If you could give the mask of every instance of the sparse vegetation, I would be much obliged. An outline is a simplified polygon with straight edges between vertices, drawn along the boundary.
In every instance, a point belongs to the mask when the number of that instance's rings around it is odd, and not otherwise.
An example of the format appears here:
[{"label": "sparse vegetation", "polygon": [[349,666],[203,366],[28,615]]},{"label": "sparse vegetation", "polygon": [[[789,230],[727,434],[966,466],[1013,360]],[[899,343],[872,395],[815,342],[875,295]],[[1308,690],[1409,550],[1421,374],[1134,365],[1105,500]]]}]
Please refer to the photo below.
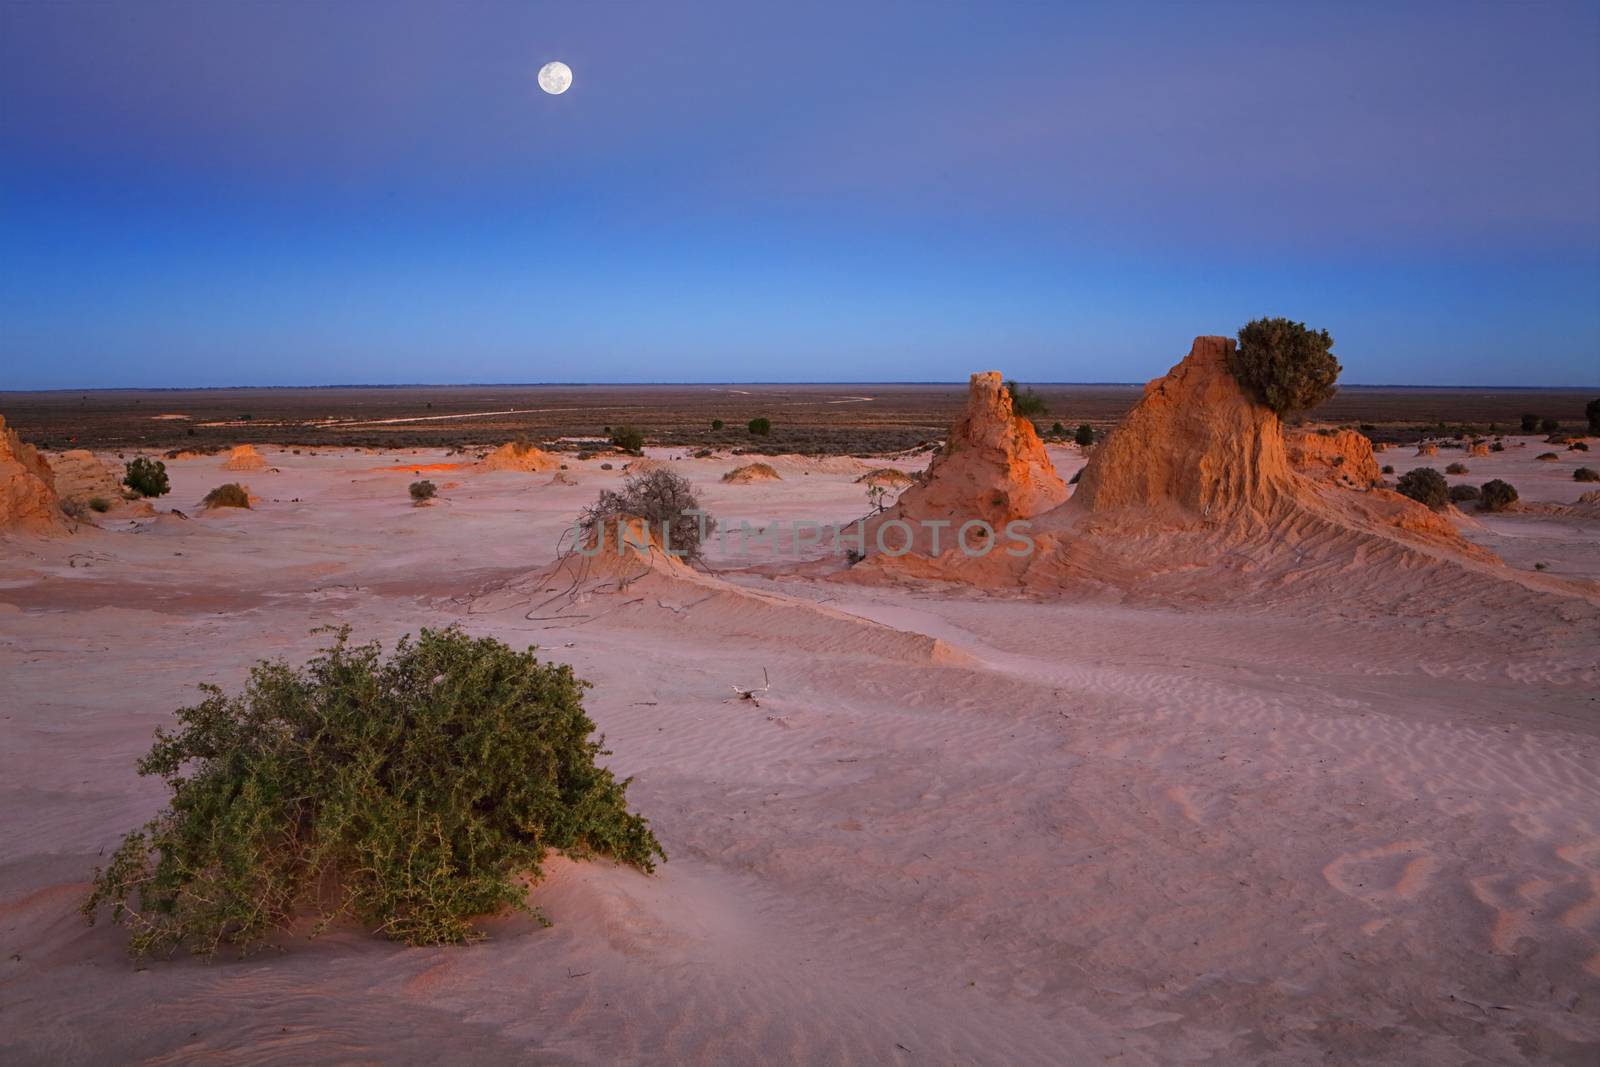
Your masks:
[{"label": "sparse vegetation", "polygon": [[1066,436],[1066,429],[1060,421],[1054,421],[1050,429],[1050,435],[1054,438],[1060,438]]},{"label": "sparse vegetation", "polygon": [[141,497],[155,498],[164,495],[170,491],[170,485],[164,462],[140,457],[126,463],[123,484]]},{"label": "sparse vegetation", "polygon": [[711,429],[714,431],[719,431],[723,429],[725,424],[723,420],[719,418],[716,418],[711,421]]},{"label": "sparse vegetation", "polygon": [[1520,428],[1523,433],[1531,433],[1537,430],[1540,420],[1540,416],[1535,413],[1523,413],[1520,417]]},{"label": "sparse vegetation", "polygon": [[1453,462],[1447,465],[1445,473],[1451,475],[1464,475],[1469,473],[1469,469],[1465,464],[1458,461],[1459,462]]},{"label": "sparse vegetation", "polygon": [[437,492],[437,486],[430,480],[420,480],[409,484],[409,494],[415,505],[421,506],[432,500]]},{"label": "sparse vegetation", "polygon": [[644,433],[635,427],[625,425],[614,428],[610,432],[610,440],[613,446],[622,451],[637,455],[641,453],[645,443]]},{"label": "sparse vegetation", "polygon": [[762,462],[755,462],[728,471],[722,477],[722,482],[740,483],[761,480],[779,480],[780,476],[777,470],[769,464]]},{"label": "sparse vegetation", "polygon": [[1586,403],[1585,412],[1589,433],[1600,434],[1600,398],[1595,398]]},{"label": "sparse vegetation", "polygon": [[1450,486],[1449,493],[1449,498],[1452,503],[1460,504],[1479,500],[1481,495],[1478,487],[1466,484]]},{"label": "sparse vegetation", "polygon": [[90,509],[98,513],[106,513],[111,509],[113,501],[101,496],[93,496],[88,501],[88,505]]},{"label": "sparse vegetation", "polygon": [[1575,481],[1588,483],[1595,482],[1600,482],[1600,472],[1588,467],[1579,467],[1574,470],[1573,477]]},{"label": "sparse vegetation", "polygon": [[1095,432],[1092,426],[1086,422],[1078,426],[1074,436],[1075,443],[1082,447],[1086,448],[1093,445],[1095,438]]},{"label": "sparse vegetation", "polygon": [[1407,472],[1398,479],[1396,489],[1399,493],[1436,510],[1445,507],[1449,502],[1449,487],[1443,475],[1435,469],[1427,467],[1419,467]]},{"label": "sparse vegetation", "polygon": [[1237,380],[1261,402],[1281,415],[1291,411],[1310,409],[1332,397],[1336,391],[1335,383],[1342,368],[1332,352],[1333,340],[1327,331],[1312,331],[1302,323],[1283,318],[1265,318],[1251,321],[1239,330],[1237,348],[1230,358],[1230,368]]},{"label": "sparse vegetation", "polygon": [[1518,493],[1513,486],[1501,479],[1494,479],[1481,486],[1481,509],[1492,512],[1504,511],[1518,501]]},{"label": "sparse vegetation", "polygon": [[750,420],[747,425],[748,432],[753,435],[760,436],[766,436],[771,433],[772,425],[770,419],[763,417],[758,417]]},{"label": "sparse vegetation", "polygon": [[176,731],[161,730],[137,771],[163,777],[172,793],[167,807],[141,830],[128,835],[95,882],[82,910],[92,922],[103,904],[131,932],[130,951],[137,955],[183,947],[209,955],[225,942],[247,951],[288,926],[299,911],[319,914],[315,933],[346,917],[410,945],[475,941],[474,918],[508,908],[528,909],[522,874],[537,876],[549,848],[582,858],[598,853],[649,871],[664,853],[643,819],[625,808],[626,785],[594,761],[605,753],[582,706],[583,682],[565,665],[546,663],[495,640],[448,629],[401,641],[386,661],[378,644],[349,645],[347,629],[301,670],[280,661],[258,663],[241,695],[205,684],[201,703],[178,710]]},{"label": "sparse vegetation", "polygon": [[1381,473],[1387,475],[1393,475],[1396,469],[1391,465],[1384,465],[1381,470]]},{"label": "sparse vegetation", "polygon": [[1047,402],[1030,388],[1024,390],[1014,381],[1007,381],[1005,387],[1012,403],[1013,413],[1018,416],[1032,418],[1042,416],[1048,413]]},{"label": "sparse vegetation", "polygon": [[1557,433],[1560,429],[1560,422],[1553,418],[1547,417],[1541,420],[1539,427],[1540,432],[1551,434]]},{"label": "sparse vegetation", "polygon": [[226,483],[210,490],[202,500],[202,507],[209,509],[227,507],[250,509],[251,505],[248,489],[238,483]]},{"label": "sparse vegetation", "polygon": [[628,476],[620,490],[603,490],[595,503],[583,511],[579,521],[580,527],[587,535],[599,530],[604,537],[615,537],[616,520],[632,517],[646,520],[654,533],[665,532],[668,547],[691,564],[702,560],[702,540],[717,529],[716,519],[701,511],[691,485],[686,479],[666,469],[657,469]]},{"label": "sparse vegetation", "polygon": [[1558,461],[1560,457],[1553,451],[1539,454],[1536,459],[1540,461]]}]

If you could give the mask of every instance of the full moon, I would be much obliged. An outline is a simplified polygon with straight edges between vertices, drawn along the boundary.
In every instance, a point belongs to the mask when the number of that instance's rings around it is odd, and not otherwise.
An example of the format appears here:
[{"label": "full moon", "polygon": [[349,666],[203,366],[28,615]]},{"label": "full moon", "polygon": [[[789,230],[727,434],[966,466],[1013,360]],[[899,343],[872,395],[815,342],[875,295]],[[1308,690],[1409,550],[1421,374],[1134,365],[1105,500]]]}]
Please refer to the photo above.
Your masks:
[{"label": "full moon", "polygon": [[544,65],[538,72],[538,81],[541,88],[547,93],[553,95],[560,95],[569,89],[573,79],[571,70],[564,62],[553,61]]}]

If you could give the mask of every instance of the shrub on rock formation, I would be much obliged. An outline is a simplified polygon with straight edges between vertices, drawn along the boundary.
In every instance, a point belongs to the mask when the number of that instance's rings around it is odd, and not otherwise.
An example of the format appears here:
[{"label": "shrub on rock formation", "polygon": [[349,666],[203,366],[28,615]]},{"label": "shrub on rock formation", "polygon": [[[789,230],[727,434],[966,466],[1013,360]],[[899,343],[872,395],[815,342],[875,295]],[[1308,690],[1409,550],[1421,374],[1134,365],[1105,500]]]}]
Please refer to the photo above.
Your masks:
[{"label": "shrub on rock formation", "polygon": [[771,420],[765,417],[758,417],[750,420],[747,425],[747,429],[750,434],[760,436],[766,436],[770,434],[771,430]]},{"label": "shrub on rock formation", "polygon": [[169,479],[163,462],[140,457],[126,463],[123,482],[126,486],[141,497],[158,497],[166,494],[170,489]]},{"label": "shrub on rock formation", "polygon": [[226,507],[250,509],[251,505],[248,489],[238,483],[225,483],[208,492],[202,501],[202,507],[209,509],[213,508]]},{"label": "shrub on rock formation", "polygon": [[205,955],[224,942],[247,949],[290,927],[298,910],[314,909],[321,915],[316,930],[345,917],[412,945],[475,941],[474,918],[508,908],[528,909],[523,875],[539,876],[548,848],[581,857],[597,854],[650,871],[664,853],[643,818],[626,810],[624,782],[594,762],[604,751],[582,706],[583,682],[565,665],[542,663],[529,651],[449,629],[402,640],[386,661],[378,644],[349,646],[347,630],[301,670],[280,661],[258,663],[240,696],[206,684],[201,703],[179,710],[177,731],[158,730],[155,744],[138,765],[139,774],[164,777],[172,793],[167,808],[127,838],[95,880],[83,910],[92,922],[103,903],[131,933],[130,950],[137,955],[184,946]]},{"label": "shrub on rock formation", "polygon": [[634,454],[640,454],[645,444],[645,438],[643,432],[633,426],[619,426],[612,431],[610,439],[613,446],[623,451]]},{"label": "shrub on rock formation", "polygon": [[1333,340],[1326,330],[1314,331],[1300,323],[1284,318],[1263,318],[1248,323],[1239,331],[1237,348],[1230,357],[1229,366],[1237,380],[1262,403],[1281,415],[1289,411],[1310,409],[1330,398],[1336,391],[1335,383],[1342,367],[1331,351]]},{"label": "shrub on rock formation", "polygon": [[1463,475],[1469,473],[1469,469],[1464,463],[1458,462],[1453,462],[1447,465],[1445,473],[1452,475]]},{"label": "shrub on rock formation", "polygon": [[1592,468],[1584,467],[1579,467],[1574,470],[1573,475],[1574,480],[1580,482],[1600,482],[1600,473]]},{"label": "shrub on rock formation", "polygon": [[1480,490],[1475,486],[1463,484],[1449,487],[1449,500],[1453,503],[1461,503],[1479,500],[1481,496]]},{"label": "shrub on rock formation", "polygon": [[1444,508],[1449,502],[1449,487],[1443,475],[1433,468],[1421,467],[1409,471],[1400,477],[1396,484],[1396,491],[1433,509]]},{"label": "shrub on rock formation", "polygon": [[702,560],[702,540],[716,530],[716,520],[702,511],[689,481],[667,469],[655,469],[628,476],[620,490],[603,489],[595,503],[585,509],[578,523],[585,534],[615,538],[618,520],[637,518],[647,522],[653,536],[663,538],[668,548],[690,564]]},{"label": "shrub on rock formation", "polygon": [[1484,484],[1481,488],[1481,508],[1486,511],[1495,512],[1504,511],[1518,501],[1518,494],[1514,487],[1503,480],[1496,479]]},{"label": "shrub on rock formation", "polygon": [[1011,399],[1013,413],[1018,416],[1031,418],[1041,416],[1048,413],[1046,402],[1030,388],[1023,390],[1016,381],[1008,381],[1005,387]]},{"label": "shrub on rock formation", "polygon": [[409,495],[416,505],[424,505],[435,496],[437,491],[436,485],[429,480],[419,480],[409,485]]}]

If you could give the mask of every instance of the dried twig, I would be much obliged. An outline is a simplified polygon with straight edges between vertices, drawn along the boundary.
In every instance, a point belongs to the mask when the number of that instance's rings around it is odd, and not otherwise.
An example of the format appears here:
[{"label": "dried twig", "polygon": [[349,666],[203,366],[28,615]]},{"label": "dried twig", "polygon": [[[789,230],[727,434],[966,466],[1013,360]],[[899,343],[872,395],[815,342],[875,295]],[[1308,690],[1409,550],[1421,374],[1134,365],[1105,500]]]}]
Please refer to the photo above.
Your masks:
[{"label": "dried twig", "polygon": [[763,668],[764,686],[757,688],[748,689],[735,685],[730,685],[736,696],[724,702],[745,701],[751,701],[756,707],[760,707],[759,697],[770,691],[771,685],[767,670]]}]

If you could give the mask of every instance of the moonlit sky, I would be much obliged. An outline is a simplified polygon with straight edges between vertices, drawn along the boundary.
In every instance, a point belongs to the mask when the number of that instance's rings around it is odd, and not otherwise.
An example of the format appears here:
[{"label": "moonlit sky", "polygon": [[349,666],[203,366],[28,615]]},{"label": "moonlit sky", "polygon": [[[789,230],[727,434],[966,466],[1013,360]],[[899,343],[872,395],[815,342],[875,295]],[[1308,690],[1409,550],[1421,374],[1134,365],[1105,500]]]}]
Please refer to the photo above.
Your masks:
[{"label": "moonlit sky", "polygon": [[[990,366],[1030,381],[1142,381],[1167,369],[1198,333],[1227,333],[1258,314],[1284,314],[1333,331],[1349,383],[1584,385],[1600,381],[1600,3],[1293,4],[807,3],[140,3],[0,3],[0,388],[439,382],[960,380]],[[553,58],[573,67],[574,89],[559,97],[539,92],[535,72]]]}]

